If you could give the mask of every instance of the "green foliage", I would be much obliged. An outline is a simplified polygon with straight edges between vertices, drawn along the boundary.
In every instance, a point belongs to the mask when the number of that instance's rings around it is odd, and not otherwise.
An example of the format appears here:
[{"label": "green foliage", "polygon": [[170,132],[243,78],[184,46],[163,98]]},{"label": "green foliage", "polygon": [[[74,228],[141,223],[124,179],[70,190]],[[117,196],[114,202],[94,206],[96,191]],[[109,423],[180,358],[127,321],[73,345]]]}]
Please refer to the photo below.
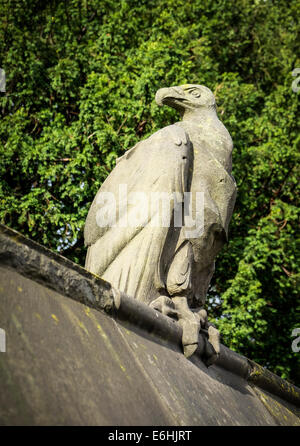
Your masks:
[{"label": "green foliage", "polygon": [[84,264],[83,226],[91,202],[96,192],[113,167],[116,158],[138,141],[178,118],[174,110],[158,108],[153,100],[156,90],[161,87],[186,83],[201,83],[213,89],[217,98],[219,115],[231,134],[235,145],[233,161],[235,177],[239,188],[235,211],[230,228],[230,241],[217,260],[216,273],[209,295],[208,306],[228,346],[268,367],[283,377],[299,383],[299,354],[291,351],[291,332],[299,323],[297,291],[299,248],[298,228],[299,216],[299,173],[298,94],[292,91],[292,69],[300,66],[297,56],[297,2],[281,0],[146,0],[77,0],[40,2],[36,0],[1,0],[0,5],[0,67],[6,69],[7,93],[0,96],[0,148],[1,152],[0,215],[1,222],[79,263]]}]

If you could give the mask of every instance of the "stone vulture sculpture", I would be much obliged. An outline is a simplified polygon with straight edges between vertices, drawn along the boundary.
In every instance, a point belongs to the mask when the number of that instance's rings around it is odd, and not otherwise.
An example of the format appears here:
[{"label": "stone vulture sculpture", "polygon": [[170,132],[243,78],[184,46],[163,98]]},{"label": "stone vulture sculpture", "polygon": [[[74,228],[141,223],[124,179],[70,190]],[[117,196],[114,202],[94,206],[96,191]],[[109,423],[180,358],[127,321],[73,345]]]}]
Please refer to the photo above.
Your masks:
[{"label": "stone vulture sculpture", "polygon": [[183,331],[182,339],[184,352],[187,357],[193,354],[197,347],[200,327],[208,329],[209,343],[213,346],[212,363],[217,356],[219,349],[218,331],[207,320],[207,315],[203,307],[210,281],[214,271],[215,258],[227,240],[229,223],[233,210],[236,194],[236,183],[231,174],[233,144],[229,133],[217,117],[214,94],[205,86],[188,84],[180,86],[158,89],[155,99],[158,105],[169,105],[180,112],[182,120],[161,129],[148,138],[138,143],[117,160],[116,166],[100,188],[89,210],[84,230],[85,244],[88,248],[86,259],[86,268],[109,282],[116,288],[171,317],[177,317]]}]

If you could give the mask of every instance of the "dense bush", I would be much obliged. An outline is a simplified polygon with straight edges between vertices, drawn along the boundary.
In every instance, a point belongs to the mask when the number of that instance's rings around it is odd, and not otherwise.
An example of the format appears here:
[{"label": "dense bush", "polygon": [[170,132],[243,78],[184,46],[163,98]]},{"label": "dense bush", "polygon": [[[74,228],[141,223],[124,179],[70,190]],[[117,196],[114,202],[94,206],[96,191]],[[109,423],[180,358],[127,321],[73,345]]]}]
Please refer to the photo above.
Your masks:
[{"label": "dense bush", "polygon": [[0,67],[5,69],[7,80],[6,93],[0,97],[0,148],[1,152],[0,213],[1,222],[79,263],[84,264],[83,227],[89,206],[97,190],[114,165],[116,158],[142,138],[178,119],[175,110],[157,107],[153,100],[156,90],[161,87],[186,83],[199,83],[210,87],[216,93],[219,115],[231,134],[235,145],[233,161],[234,173],[238,186],[238,197],[230,229],[230,241],[217,259],[216,272],[209,294],[208,307],[223,335],[223,343],[269,368],[284,378],[299,382],[299,353],[292,353],[292,329],[300,325],[297,313],[297,289],[299,249],[298,226],[299,133],[297,127],[298,94],[292,90],[292,70],[299,65],[297,37],[297,1],[273,0],[100,0],[41,1],[35,0],[0,0]]}]

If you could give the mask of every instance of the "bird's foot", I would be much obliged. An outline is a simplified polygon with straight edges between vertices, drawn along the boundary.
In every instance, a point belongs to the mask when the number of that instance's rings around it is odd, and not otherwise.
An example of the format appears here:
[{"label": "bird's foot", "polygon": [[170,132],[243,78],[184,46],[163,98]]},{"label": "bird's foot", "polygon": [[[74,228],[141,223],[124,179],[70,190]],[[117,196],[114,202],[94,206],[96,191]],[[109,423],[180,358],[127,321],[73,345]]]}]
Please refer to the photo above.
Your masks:
[{"label": "bird's foot", "polygon": [[178,296],[171,298],[162,295],[150,303],[150,307],[158,311],[167,316],[178,319],[178,322],[182,329],[182,342],[184,354],[187,358],[193,355],[197,349],[198,345],[200,328],[207,330],[208,339],[205,339],[205,343],[203,355],[203,360],[207,367],[215,363],[219,356],[220,348],[220,333],[212,324],[208,323],[206,310],[202,309],[197,311],[193,311],[189,308],[186,297],[182,296]]},{"label": "bird's foot", "polygon": [[187,298],[182,296],[177,296],[172,299],[174,304],[177,315],[179,325],[182,327],[182,343],[185,357],[190,357],[196,350],[198,346],[199,331],[201,326],[200,322],[200,318],[194,313],[190,309],[187,302]]},{"label": "bird's foot", "polygon": [[185,357],[190,357],[194,353],[197,348],[198,344],[198,338],[200,326],[200,319],[189,309],[186,298],[181,296],[179,297],[170,298],[166,296],[160,296],[150,303],[150,307],[158,311],[167,316],[178,319],[179,324],[182,328],[183,333],[182,336],[182,341],[184,353]]},{"label": "bird's foot", "polygon": [[208,329],[208,340],[206,340],[206,344],[205,357],[203,359],[207,367],[208,367],[216,362],[219,357],[220,353],[220,334],[219,332],[214,326],[210,325]]},{"label": "bird's foot", "polygon": [[220,333],[213,324],[209,323],[207,319],[207,314],[206,310],[202,309],[199,311],[195,312],[200,321],[201,328],[207,330],[208,339],[206,339],[203,360],[207,366],[207,367],[215,363],[219,356],[220,352]]},{"label": "bird's foot", "polygon": [[185,356],[190,357],[196,351],[198,344],[198,338],[201,328],[207,331],[208,339],[204,338],[205,340],[204,349],[202,358],[207,367],[208,367],[216,362],[220,353],[220,333],[213,324],[209,323],[206,310],[202,309],[194,312],[189,308],[186,297],[176,297],[171,300],[173,300],[179,323],[183,329],[182,342]]}]

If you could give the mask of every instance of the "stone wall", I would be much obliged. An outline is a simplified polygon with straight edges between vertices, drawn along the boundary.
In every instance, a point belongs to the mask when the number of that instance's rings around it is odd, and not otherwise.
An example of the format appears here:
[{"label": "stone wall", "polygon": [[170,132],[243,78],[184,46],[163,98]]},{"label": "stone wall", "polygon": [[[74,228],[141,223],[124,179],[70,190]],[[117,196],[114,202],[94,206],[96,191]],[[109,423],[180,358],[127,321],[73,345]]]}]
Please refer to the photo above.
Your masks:
[{"label": "stone wall", "polygon": [[189,360],[181,352],[181,330],[176,322],[112,288],[109,284],[66,259],[25,238],[14,231],[2,226],[0,230],[0,326],[6,333],[6,352],[0,352],[0,425],[153,425],[157,426],[174,425],[299,425],[300,390],[254,363],[222,346],[220,361],[207,369],[201,358],[201,341],[198,350]]}]

